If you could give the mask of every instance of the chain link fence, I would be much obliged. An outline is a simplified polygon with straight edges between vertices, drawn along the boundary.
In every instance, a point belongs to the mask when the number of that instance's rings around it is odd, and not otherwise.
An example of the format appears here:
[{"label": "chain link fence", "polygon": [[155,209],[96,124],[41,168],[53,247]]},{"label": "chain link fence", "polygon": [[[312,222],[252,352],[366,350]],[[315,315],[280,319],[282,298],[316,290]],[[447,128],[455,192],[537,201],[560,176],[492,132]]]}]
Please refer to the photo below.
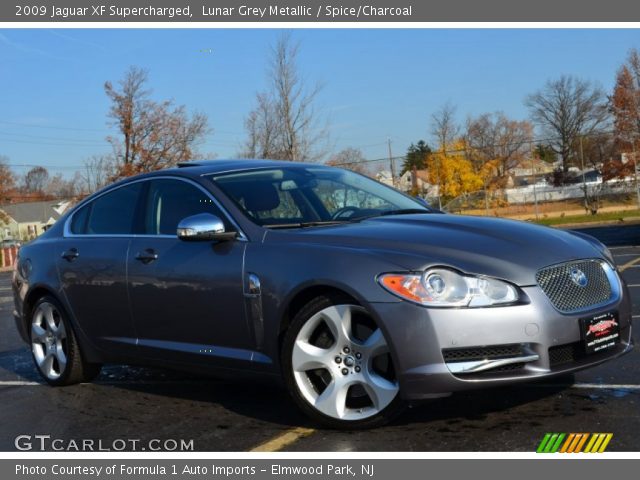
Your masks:
[{"label": "chain link fence", "polygon": [[411,195],[421,197],[433,207],[452,213],[512,218],[524,220],[542,220],[550,218],[609,212],[620,212],[621,218],[626,212],[637,211],[640,207],[640,197],[638,193],[636,179],[631,177],[620,180],[604,182],[594,169],[594,177],[587,178],[577,175],[574,183],[558,186],[552,184],[552,173],[528,175],[528,184],[499,189],[486,189],[462,195],[453,199],[444,199],[439,196],[437,186],[432,184],[426,170],[406,170],[404,166],[406,162],[406,156],[394,157],[344,163],[335,166],[356,171]]}]

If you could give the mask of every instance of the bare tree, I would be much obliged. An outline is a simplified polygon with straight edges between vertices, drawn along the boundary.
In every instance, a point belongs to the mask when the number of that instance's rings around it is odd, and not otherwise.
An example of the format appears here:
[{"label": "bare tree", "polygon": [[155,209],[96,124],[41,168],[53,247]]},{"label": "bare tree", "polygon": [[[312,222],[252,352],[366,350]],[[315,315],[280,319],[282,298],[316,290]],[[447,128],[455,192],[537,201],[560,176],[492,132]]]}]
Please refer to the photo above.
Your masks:
[{"label": "bare tree", "polygon": [[22,190],[27,193],[34,194],[38,193],[43,194],[49,180],[49,172],[45,167],[39,166],[31,169],[25,174],[22,180]]},{"label": "bare tree", "polygon": [[497,112],[492,114],[486,113],[474,118],[467,119],[465,137],[469,150],[469,158],[474,165],[474,171],[479,171],[489,162],[494,161],[496,169],[496,176],[502,177],[528,154],[530,145],[533,139],[533,127],[529,122],[509,119],[503,112]]},{"label": "bare tree", "polygon": [[281,158],[280,143],[279,145],[280,130],[277,119],[276,106],[274,100],[266,93],[258,93],[256,96],[256,107],[245,120],[245,128],[247,132],[247,139],[245,143],[244,149],[240,156],[244,158],[259,158],[266,159],[270,158],[274,159]]},{"label": "bare tree", "polygon": [[456,106],[449,102],[447,102],[438,109],[431,117],[431,132],[437,141],[438,148],[443,151],[456,139],[460,132],[460,128],[455,120]]},{"label": "bare tree", "polygon": [[109,179],[114,175],[114,170],[116,167],[116,163],[113,157],[106,155],[95,155],[83,161],[84,165],[80,175],[80,193],[89,194],[94,192],[105,186],[109,183]]},{"label": "bare tree", "polygon": [[109,114],[123,138],[110,137],[106,139],[113,145],[116,157],[122,160],[116,176],[123,176],[172,166],[181,161],[188,161],[196,155],[194,148],[209,132],[207,117],[201,113],[188,115],[184,106],[174,106],[171,100],[156,102],[149,98],[150,90],[146,89],[148,74],[145,70],[132,66],[119,83],[120,88],[116,89],[110,82],[105,82],[105,91],[112,103]]},{"label": "bare tree", "polygon": [[331,156],[331,157],[326,163],[327,165],[340,167],[363,174],[367,172],[366,164],[366,160],[361,150],[356,148],[348,147]]},{"label": "bare tree", "polygon": [[532,120],[541,126],[545,134],[549,136],[548,144],[562,159],[564,172],[566,173],[575,155],[574,144],[579,137],[589,135],[605,127],[609,117],[605,94],[600,87],[589,82],[573,76],[562,76],[555,80],[549,80],[542,89],[526,97],[525,104],[529,109]]},{"label": "bare tree", "polygon": [[246,119],[245,124],[248,136],[243,156],[252,156],[260,158],[269,158],[293,161],[316,161],[324,155],[320,145],[327,135],[326,129],[319,125],[319,117],[313,106],[322,87],[318,84],[309,87],[299,72],[298,64],[299,44],[292,40],[290,33],[284,33],[277,40],[271,51],[271,60],[268,72],[269,88],[267,92],[258,93],[256,97],[256,106]]},{"label": "bare tree", "polygon": [[10,192],[14,189],[15,185],[15,177],[9,165],[9,158],[3,155],[0,155],[0,202],[4,203]]},{"label": "bare tree", "polygon": [[48,197],[69,199],[75,197],[81,193],[80,187],[82,183],[79,172],[75,172],[74,177],[70,179],[66,179],[59,173],[50,178],[45,189],[45,193]]},{"label": "bare tree", "polygon": [[[110,81],[105,82],[104,89],[112,104],[109,114],[124,137],[123,144],[122,162],[127,165],[134,162],[138,153],[136,147],[138,143],[144,121],[145,112],[151,103],[148,97],[150,92],[144,88],[148,78],[148,71],[132,65],[119,82],[120,90],[116,90]],[[107,139],[113,144],[119,146],[118,140],[111,137]]]}]

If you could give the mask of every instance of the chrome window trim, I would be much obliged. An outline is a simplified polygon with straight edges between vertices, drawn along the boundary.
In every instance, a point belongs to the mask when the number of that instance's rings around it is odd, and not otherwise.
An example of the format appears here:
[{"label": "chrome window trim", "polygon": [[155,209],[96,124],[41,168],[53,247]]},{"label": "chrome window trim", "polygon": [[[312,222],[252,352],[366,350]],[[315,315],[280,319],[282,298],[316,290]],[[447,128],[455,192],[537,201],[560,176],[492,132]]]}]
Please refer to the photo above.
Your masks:
[{"label": "chrome window trim", "polygon": [[70,225],[74,216],[80,209],[93,202],[105,195],[127,186],[143,182],[149,182],[155,180],[175,180],[187,183],[201,190],[216,206],[231,224],[236,228],[238,235],[237,240],[244,241],[248,241],[248,237],[222,204],[207,190],[203,186],[192,180],[187,178],[167,175],[162,175],[130,181],[109,189],[92,198],[78,204],[69,215],[64,224],[63,233],[63,238],[167,238],[178,239],[177,235],[157,234],[76,234],[71,232]]}]

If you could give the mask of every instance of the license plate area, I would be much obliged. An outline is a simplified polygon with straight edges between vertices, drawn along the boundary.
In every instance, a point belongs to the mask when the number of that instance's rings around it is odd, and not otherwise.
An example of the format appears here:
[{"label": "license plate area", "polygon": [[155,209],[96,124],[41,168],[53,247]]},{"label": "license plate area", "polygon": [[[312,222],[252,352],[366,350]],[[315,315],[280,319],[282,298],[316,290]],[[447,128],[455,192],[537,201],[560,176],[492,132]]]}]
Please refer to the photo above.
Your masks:
[{"label": "license plate area", "polygon": [[579,320],[583,345],[586,353],[591,354],[604,351],[614,347],[620,340],[620,331],[617,312],[608,312],[590,317],[582,318]]}]

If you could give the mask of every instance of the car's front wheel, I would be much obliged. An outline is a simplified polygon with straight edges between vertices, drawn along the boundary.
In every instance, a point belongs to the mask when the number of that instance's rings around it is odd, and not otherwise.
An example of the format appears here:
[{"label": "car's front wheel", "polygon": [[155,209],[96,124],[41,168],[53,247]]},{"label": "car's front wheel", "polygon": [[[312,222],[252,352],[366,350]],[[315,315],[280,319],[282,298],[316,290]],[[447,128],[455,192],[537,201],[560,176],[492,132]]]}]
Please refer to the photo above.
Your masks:
[{"label": "car's front wheel", "polygon": [[93,380],[99,373],[101,368],[99,364],[86,362],[83,357],[75,335],[63,309],[55,298],[48,296],[44,296],[36,302],[31,312],[30,325],[30,332],[31,348],[34,362],[40,374],[47,383],[56,386],[69,385]]},{"label": "car's front wheel", "polygon": [[282,362],[286,384],[299,407],[315,420],[335,428],[369,428],[386,423],[402,410],[403,403],[399,395],[399,387],[388,343],[382,331],[363,307],[346,298],[330,297],[318,297],[305,306],[293,319],[283,341]]}]

